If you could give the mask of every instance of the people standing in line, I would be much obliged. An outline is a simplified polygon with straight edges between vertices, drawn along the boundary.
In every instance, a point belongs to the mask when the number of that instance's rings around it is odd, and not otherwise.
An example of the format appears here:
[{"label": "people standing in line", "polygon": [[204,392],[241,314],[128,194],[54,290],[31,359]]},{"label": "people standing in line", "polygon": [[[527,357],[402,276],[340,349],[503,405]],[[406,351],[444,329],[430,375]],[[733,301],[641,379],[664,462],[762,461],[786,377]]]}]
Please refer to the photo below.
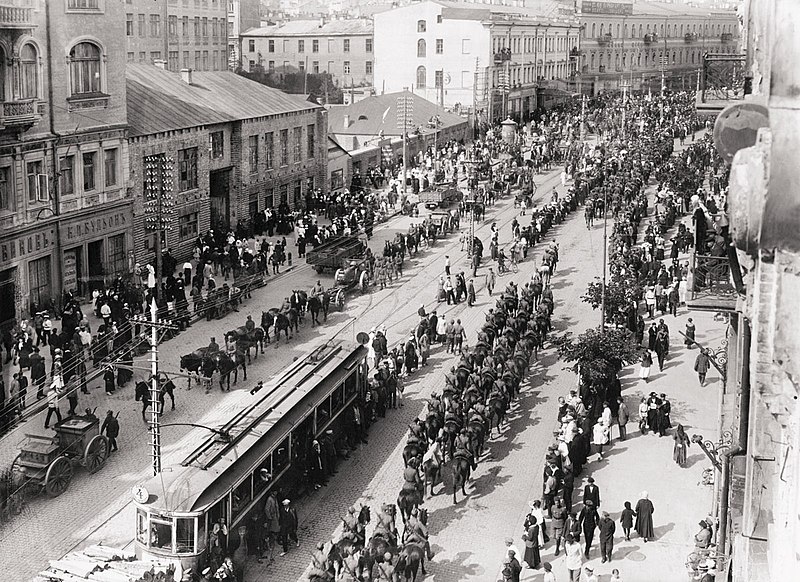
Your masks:
[{"label": "people standing in line", "polygon": [[604,510],[598,524],[599,534],[599,540],[601,555],[601,562],[604,563],[611,560],[613,549],[613,539],[615,531],[615,523],[613,519],[611,519],[609,513]]},{"label": "people standing in line", "polygon": [[102,435],[104,432],[109,442],[109,451],[114,452],[118,451],[117,438],[119,434],[119,423],[117,418],[111,410],[108,410],[100,431]]},{"label": "people standing in line", "polygon": [[687,450],[690,445],[691,441],[686,433],[682,424],[679,424],[673,437],[674,440],[673,459],[680,467],[684,468],[686,465]]},{"label": "people standing in line", "polygon": [[593,542],[593,540],[595,531],[599,521],[599,515],[594,503],[590,499],[585,501],[584,506],[579,515],[578,520],[581,524],[584,536],[585,548],[584,554],[587,559]]},{"label": "people standing in line", "polygon": [[582,563],[582,554],[580,545],[571,534],[567,534],[566,538],[565,549],[566,558],[565,559],[565,564],[568,570],[569,576],[569,582],[580,582],[580,578]]},{"label": "people standing in line", "polygon": [[624,508],[621,513],[620,517],[620,521],[625,537],[625,541],[630,541],[630,533],[633,526],[633,519],[636,515],[636,512],[631,507],[631,502],[625,500],[624,504]]},{"label": "people standing in line", "polygon": [[710,359],[707,351],[705,348],[701,348],[699,353],[695,360],[694,369],[697,373],[701,388],[705,386],[706,376],[710,366]]},{"label": "people standing in line", "polygon": [[564,533],[565,523],[567,516],[567,510],[563,505],[560,497],[556,497],[554,506],[551,509],[551,521],[553,532],[553,536],[555,543],[555,551],[554,555],[557,556],[560,554],[561,545],[564,538]]},{"label": "people standing in line", "polygon": [[647,397],[641,397],[640,403],[638,407],[639,421],[639,427],[641,435],[646,435],[648,431],[648,410]]},{"label": "people standing in line", "polygon": [[523,561],[527,564],[529,568],[538,569],[540,565],[541,560],[539,548],[539,533],[540,527],[535,516],[528,516],[525,534],[522,536],[525,543],[525,551]]},{"label": "people standing in line", "polygon": [[635,509],[636,517],[635,530],[643,539],[645,543],[654,537],[653,521],[652,516],[654,512],[654,507],[652,501],[650,501],[647,491],[643,491]]},{"label": "people standing in line", "polygon": [[622,441],[626,440],[627,434],[626,426],[629,420],[630,415],[626,404],[621,396],[618,399],[618,406],[617,419],[619,430],[619,439]]},{"label": "people standing in line", "polygon": [[282,500],[282,506],[279,517],[282,548],[280,556],[284,556],[288,551],[288,544],[289,540],[294,541],[296,547],[301,546],[297,535],[298,519],[296,510],[292,507],[289,499]]},{"label": "people standing in line", "polygon": [[517,557],[515,550],[509,548],[507,558],[504,564],[503,577],[507,577],[510,582],[520,582],[520,576],[522,569],[522,567]]},{"label": "people standing in line", "polygon": [[646,384],[649,381],[650,371],[652,364],[653,359],[650,351],[648,348],[644,348],[642,352],[642,358],[640,364],[639,378],[645,381]]},{"label": "people standing in line", "polygon": [[505,546],[504,551],[504,556],[507,558],[512,551],[515,556],[522,556],[518,549],[515,545],[512,537],[507,537],[504,541]]}]

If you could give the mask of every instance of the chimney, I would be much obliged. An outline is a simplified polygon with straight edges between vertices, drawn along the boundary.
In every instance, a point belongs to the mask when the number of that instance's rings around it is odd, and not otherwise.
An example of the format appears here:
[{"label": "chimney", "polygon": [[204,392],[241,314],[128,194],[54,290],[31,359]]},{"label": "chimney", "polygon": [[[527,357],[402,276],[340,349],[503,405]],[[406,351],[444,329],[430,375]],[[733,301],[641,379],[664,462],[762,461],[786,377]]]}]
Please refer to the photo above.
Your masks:
[{"label": "chimney", "polygon": [[155,59],[154,61],[154,65],[159,68],[166,71],[166,67],[167,61],[166,61],[162,59]]},{"label": "chimney", "polygon": [[186,83],[190,85],[192,84],[192,69],[188,69],[184,68],[185,69],[181,69],[180,73],[181,75],[181,79]]},{"label": "chimney", "polygon": [[319,28],[322,28],[326,23],[326,19],[324,15],[320,17],[319,22]]},{"label": "chimney", "polygon": [[345,129],[349,128],[350,124],[350,116],[347,114],[345,114],[344,117],[344,127]]}]

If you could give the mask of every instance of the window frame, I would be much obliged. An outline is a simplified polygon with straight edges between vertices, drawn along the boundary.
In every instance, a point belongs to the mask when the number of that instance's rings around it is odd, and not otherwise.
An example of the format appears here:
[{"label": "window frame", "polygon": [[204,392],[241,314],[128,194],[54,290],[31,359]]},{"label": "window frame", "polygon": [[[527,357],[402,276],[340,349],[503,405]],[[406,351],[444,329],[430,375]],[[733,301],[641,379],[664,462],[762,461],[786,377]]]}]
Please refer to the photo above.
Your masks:
[{"label": "window frame", "polygon": [[219,159],[224,157],[224,131],[220,130],[221,131],[214,131],[209,133],[209,149],[212,159]]},{"label": "window frame", "polygon": [[[106,188],[114,188],[118,186],[119,148],[117,147],[103,149],[104,183]],[[113,163],[109,164],[109,155],[113,156]],[[114,181],[108,181],[111,177]]]},{"label": "window frame", "polygon": [[[91,192],[97,189],[97,150],[87,151],[81,152],[81,158],[82,178],[83,192]],[[87,174],[87,169],[89,169],[91,173]],[[87,159],[90,160],[91,163],[87,163]]]},{"label": "window frame", "polygon": [[[90,39],[82,39],[71,46],[68,53],[69,73],[69,83],[70,97],[77,98],[104,95],[105,81],[105,53],[103,47],[97,41]],[[97,51],[96,57],[74,56],[77,49],[84,45],[92,47]],[[97,70],[92,70],[95,66]],[[77,71],[81,75],[76,75]]]},{"label": "window frame", "polygon": [[[21,46],[19,52],[19,63],[18,67],[19,81],[19,95],[20,99],[38,99],[40,94],[40,89],[41,85],[40,78],[40,53],[37,46],[32,42],[28,41]],[[24,51],[29,48],[33,53],[33,58],[27,60],[23,57]],[[30,87],[31,82],[33,85],[33,90],[31,94]]]},{"label": "window frame", "polygon": [[417,23],[417,33],[423,33],[427,32],[427,24],[425,20],[424,19],[422,20],[418,20]]},{"label": "window frame", "polygon": [[199,211],[194,211],[181,214],[178,219],[178,237],[180,241],[185,241],[193,239],[197,237],[199,233]]},{"label": "window frame", "polygon": [[259,165],[259,135],[255,134],[248,137],[248,155],[249,171],[252,175],[258,173]]},{"label": "window frame", "polygon": [[15,206],[13,183],[13,170],[11,165],[0,166],[0,212],[13,211]]},{"label": "window frame", "polygon": [[180,192],[185,192],[191,190],[197,189],[198,185],[198,149],[196,146],[178,150],[178,183]]},{"label": "window frame", "polygon": [[435,54],[440,55],[444,54],[443,53],[444,39],[438,37],[435,41]]}]

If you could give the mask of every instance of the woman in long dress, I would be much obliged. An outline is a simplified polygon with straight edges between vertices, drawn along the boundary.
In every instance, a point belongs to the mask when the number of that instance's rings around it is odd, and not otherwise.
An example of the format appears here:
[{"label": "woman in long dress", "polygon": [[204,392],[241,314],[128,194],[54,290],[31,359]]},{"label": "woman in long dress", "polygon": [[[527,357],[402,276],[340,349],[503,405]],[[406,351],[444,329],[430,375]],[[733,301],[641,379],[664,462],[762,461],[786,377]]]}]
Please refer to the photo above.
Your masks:
[{"label": "woman in long dress", "polygon": [[531,569],[538,569],[540,565],[541,560],[539,548],[539,535],[540,528],[536,518],[532,515],[528,517],[528,524],[523,538],[525,543],[524,561]]},{"label": "woman in long dress", "polygon": [[674,461],[681,467],[686,467],[686,460],[687,450],[690,445],[690,439],[686,434],[682,424],[679,424],[673,437],[675,442],[674,446],[673,455]]},{"label": "woman in long dress", "polygon": [[689,318],[686,324],[685,333],[685,338],[684,342],[686,346],[690,348],[694,345],[695,341],[695,333],[696,329],[694,324],[692,318]]},{"label": "woman in long dress", "polygon": [[646,382],[648,382],[649,377],[653,359],[649,349],[645,349],[642,355],[642,359],[640,365],[639,377]]},{"label": "woman in long dress", "polygon": [[654,508],[653,503],[649,500],[648,491],[643,491],[635,509],[636,515],[635,530],[643,539],[645,543],[654,537],[653,523],[652,516],[654,512]]}]

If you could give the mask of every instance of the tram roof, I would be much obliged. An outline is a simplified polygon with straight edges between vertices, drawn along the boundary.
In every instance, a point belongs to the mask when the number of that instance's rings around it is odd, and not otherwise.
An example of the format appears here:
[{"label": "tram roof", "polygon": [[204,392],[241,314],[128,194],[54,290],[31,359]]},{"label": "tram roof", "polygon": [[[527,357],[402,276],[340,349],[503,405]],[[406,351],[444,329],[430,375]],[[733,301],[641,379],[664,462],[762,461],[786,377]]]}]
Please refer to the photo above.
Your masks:
[{"label": "tram roof", "polygon": [[256,397],[256,401],[234,415],[220,430],[228,434],[230,438],[222,438],[216,434],[208,437],[178,465],[164,468],[161,474],[150,479],[144,486],[150,494],[150,500],[143,505],[157,511],[182,513],[202,510],[216,502],[227,490],[256,468],[265,454],[286,437],[290,430],[300,422],[306,414],[324,400],[328,390],[320,395],[316,388],[324,384],[337,384],[345,379],[361,359],[366,356],[367,348],[346,340],[329,340],[304,357],[297,360],[264,385]]}]

